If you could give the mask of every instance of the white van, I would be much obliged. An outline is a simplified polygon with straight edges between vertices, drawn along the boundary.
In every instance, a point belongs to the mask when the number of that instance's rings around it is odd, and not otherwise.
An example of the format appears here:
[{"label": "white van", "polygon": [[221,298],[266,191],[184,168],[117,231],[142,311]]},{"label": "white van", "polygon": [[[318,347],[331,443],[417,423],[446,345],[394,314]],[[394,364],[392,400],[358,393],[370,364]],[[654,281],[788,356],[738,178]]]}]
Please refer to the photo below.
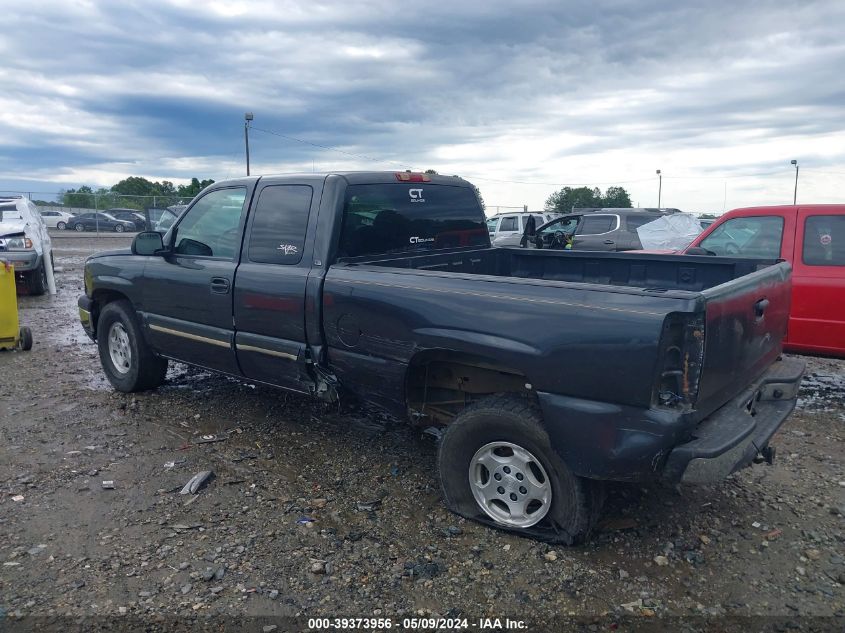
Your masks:
[{"label": "white van", "polygon": [[556,218],[561,217],[560,213],[542,211],[544,212],[521,212],[498,214],[488,219],[487,224],[492,245],[497,247],[508,246],[519,246],[528,217],[533,215],[536,229]]}]

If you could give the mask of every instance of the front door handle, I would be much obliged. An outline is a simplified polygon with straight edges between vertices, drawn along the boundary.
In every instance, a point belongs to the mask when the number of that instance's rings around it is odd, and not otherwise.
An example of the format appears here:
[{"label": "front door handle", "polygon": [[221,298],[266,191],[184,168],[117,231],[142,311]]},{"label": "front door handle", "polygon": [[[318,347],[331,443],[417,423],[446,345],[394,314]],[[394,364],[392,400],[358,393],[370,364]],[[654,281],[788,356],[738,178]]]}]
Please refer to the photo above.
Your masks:
[{"label": "front door handle", "polygon": [[226,294],[229,292],[230,284],[229,280],[225,278],[220,277],[216,277],[211,279],[211,292],[219,294]]}]

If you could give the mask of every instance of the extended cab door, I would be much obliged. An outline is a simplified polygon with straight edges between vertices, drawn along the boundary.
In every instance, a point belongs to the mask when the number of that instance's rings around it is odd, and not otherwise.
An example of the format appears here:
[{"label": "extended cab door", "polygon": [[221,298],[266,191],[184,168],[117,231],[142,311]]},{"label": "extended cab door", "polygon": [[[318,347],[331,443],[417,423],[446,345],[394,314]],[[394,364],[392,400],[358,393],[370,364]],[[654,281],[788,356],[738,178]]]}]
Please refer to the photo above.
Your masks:
[{"label": "extended cab door", "polygon": [[204,367],[233,374],[239,374],[233,343],[232,289],[243,230],[245,204],[252,187],[251,183],[241,186],[231,186],[208,191],[196,200],[170,231],[168,239],[169,253],[164,256],[149,256],[144,269],[141,312],[150,342],[159,353],[168,357]]},{"label": "extended cab door", "polygon": [[242,373],[247,377],[301,392],[307,392],[308,378],[304,371],[306,354],[305,311],[306,286],[312,263],[311,250],[306,243],[312,204],[315,208],[320,203],[312,185],[276,183],[261,179],[250,216],[235,284],[234,305],[236,354]]},{"label": "extended cab door", "polygon": [[793,264],[793,297],[788,339],[789,344],[804,350],[845,355],[845,309],[842,305],[842,300],[845,295],[845,209],[798,208]]}]

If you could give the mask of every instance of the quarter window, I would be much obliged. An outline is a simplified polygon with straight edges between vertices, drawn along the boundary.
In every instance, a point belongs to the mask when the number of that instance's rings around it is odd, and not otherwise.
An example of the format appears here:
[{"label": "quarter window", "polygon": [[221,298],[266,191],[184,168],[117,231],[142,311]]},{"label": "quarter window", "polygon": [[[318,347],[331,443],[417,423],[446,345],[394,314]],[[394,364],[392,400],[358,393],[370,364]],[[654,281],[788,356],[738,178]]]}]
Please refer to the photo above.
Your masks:
[{"label": "quarter window", "polygon": [[311,187],[306,185],[275,185],[262,188],[252,224],[249,246],[249,258],[252,262],[290,265],[299,263],[302,257],[313,191]]},{"label": "quarter window", "polygon": [[236,187],[212,191],[197,201],[186,214],[176,228],[176,253],[187,255],[206,256],[229,259],[234,257],[240,239],[239,227],[246,194],[245,187]]},{"label": "quarter window", "polygon": [[768,259],[776,259],[780,257],[783,228],[783,218],[776,216],[756,216],[730,219],[717,227],[701,242],[699,246],[719,256],[729,256]]},{"label": "quarter window", "polygon": [[845,266],[845,216],[818,215],[808,217],[805,222],[802,259],[805,265],[820,266]]}]

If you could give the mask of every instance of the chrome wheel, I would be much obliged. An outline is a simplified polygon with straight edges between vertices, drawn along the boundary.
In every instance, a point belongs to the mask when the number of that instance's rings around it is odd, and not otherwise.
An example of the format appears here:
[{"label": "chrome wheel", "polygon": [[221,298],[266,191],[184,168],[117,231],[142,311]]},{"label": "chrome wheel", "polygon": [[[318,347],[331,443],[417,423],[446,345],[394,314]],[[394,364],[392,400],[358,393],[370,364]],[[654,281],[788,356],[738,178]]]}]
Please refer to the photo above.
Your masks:
[{"label": "chrome wheel", "polygon": [[60,230],[65,230],[66,228],[66,223],[61,221],[57,223],[57,229]]},{"label": "chrome wheel", "polygon": [[121,225],[116,225],[114,228],[115,232],[117,232],[121,233],[124,231],[124,227]]},{"label": "chrome wheel", "polygon": [[509,527],[524,528],[533,526],[545,517],[550,508],[552,500],[552,490],[548,475],[539,460],[527,450],[513,443],[500,441],[484,445],[477,451],[470,462],[469,475],[470,486],[475,500],[485,513],[495,521]]},{"label": "chrome wheel", "polygon": [[111,325],[108,335],[108,348],[111,361],[115,369],[121,374],[126,374],[130,371],[131,365],[131,349],[128,334],[123,324],[119,322],[116,322]]},{"label": "chrome wheel", "polygon": [[76,224],[75,227],[74,227],[77,232],[83,232],[85,229],[83,224]]}]

